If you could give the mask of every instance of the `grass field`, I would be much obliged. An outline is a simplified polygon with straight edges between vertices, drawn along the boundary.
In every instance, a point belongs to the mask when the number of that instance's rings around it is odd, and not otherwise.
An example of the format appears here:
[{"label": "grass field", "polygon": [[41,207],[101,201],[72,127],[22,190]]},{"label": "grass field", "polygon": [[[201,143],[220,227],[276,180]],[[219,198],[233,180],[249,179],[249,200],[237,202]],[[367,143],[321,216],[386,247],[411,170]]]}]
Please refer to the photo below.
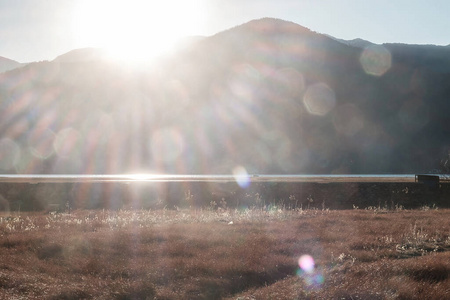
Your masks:
[{"label": "grass field", "polygon": [[5,213],[0,219],[0,299],[450,299],[450,210],[425,207],[418,210],[388,210],[380,208],[345,210],[286,210],[273,207],[269,209],[211,209],[199,210],[75,211],[71,213]]}]

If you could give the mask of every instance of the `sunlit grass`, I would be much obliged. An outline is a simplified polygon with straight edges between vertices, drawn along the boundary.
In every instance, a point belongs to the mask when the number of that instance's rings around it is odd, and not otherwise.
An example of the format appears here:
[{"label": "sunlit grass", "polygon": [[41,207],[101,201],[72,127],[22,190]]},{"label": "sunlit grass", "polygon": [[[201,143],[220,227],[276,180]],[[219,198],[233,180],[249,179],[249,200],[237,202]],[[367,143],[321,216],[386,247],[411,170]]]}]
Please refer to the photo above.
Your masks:
[{"label": "sunlit grass", "polygon": [[18,233],[28,231],[38,231],[44,229],[48,229],[91,226],[93,228],[99,228],[116,229],[132,227],[135,228],[148,228],[156,225],[185,223],[200,223],[219,222],[231,225],[237,222],[277,221],[291,218],[295,216],[312,216],[333,212],[329,210],[305,210],[301,209],[291,210],[283,209],[276,206],[271,206],[267,208],[226,209],[219,207],[216,209],[217,204],[211,204],[211,207],[203,209],[184,209],[170,210],[166,209],[156,210],[120,210],[116,211],[104,210],[78,210],[71,213],[59,213],[55,211],[44,214],[40,212],[36,213],[34,212],[12,213],[11,215],[0,217],[0,232]]},{"label": "sunlit grass", "polygon": [[[386,210],[379,208],[341,211],[324,209],[286,209],[274,206],[248,209],[231,209],[223,202],[202,209],[154,210],[77,210],[70,213],[11,213],[0,216],[0,298],[24,297],[28,299],[77,299],[82,298],[113,299],[219,299],[224,298],[239,299],[329,299],[333,298],[360,299],[444,299],[448,294],[450,263],[450,225],[448,221],[450,210],[445,209],[411,210],[402,209]],[[310,268],[302,270],[299,265],[300,257],[308,258]]]}]

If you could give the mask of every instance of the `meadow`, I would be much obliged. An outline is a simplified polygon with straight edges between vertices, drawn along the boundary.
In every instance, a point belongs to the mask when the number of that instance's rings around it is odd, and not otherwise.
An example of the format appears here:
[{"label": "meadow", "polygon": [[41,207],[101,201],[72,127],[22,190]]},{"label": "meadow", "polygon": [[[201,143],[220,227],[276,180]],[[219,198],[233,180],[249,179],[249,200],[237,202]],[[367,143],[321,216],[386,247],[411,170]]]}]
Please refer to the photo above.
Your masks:
[{"label": "meadow", "polygon": [[400,207],[393,209],[382,207],[346,210],[312,209],[286,209],[274,206],[258,208],[236,209],[224,207],[217,204],[203,209],[153,210],[78,210],[63,213],[51,212],[5,212],[0,219],[0,298],[7,299],[332,299],[450,299],[450,210],[426,206],[411,211]]}]

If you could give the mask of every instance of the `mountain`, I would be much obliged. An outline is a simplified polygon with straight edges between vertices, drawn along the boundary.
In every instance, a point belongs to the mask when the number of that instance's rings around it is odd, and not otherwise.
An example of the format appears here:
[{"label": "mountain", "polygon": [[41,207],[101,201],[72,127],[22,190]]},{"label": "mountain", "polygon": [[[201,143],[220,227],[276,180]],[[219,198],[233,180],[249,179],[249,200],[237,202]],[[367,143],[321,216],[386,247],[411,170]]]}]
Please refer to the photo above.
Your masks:
[{"label": "mountain", "polygon": [[426,45],[391,44],[383,44],[383,46],[391,52],[393,56],[395,56],[398,62],[415,68],[426,69],[434,72],[450,74],[450,47],[446,46]]},{"label": "mountain", "polygon": [[363,49],[370,46],[375,45],[375,44],[369,41],[359,38],[353,39],[351,40],[347,40],[336,38],[332,36],[325,34],[325,36],[326,36],[337,41],[342,43],[346,45],[352,46],[354,47]]},{"label": "mountain", "polygon": [[59,56],[54,59],[55,62],[64,63],[71,63],[82,62],[97,61],[105,58],[105,53],[102,49],[96,48],[83,48],[79,49],[76,49],[68,52]]},{"label": "mountain", "polygon": [[0,73],[14,69],[22,66],[23,64],[20,63],[16,61],[6,58],[0,56]]},{"label": "mountain", "polygon": [[[408,60],[407,64],[413,65],[417,67],[432,69],[437,72],[448,73],[450,69],[450,46],[422,45],[415,45],[396,43],[386,43],[381,45],[386,48],[393,56],[394,54],[399,61]],[[327,36],[346,45],[352,46],[358,48],[363,49],[377,45],[369,41],[358,38],[351,40],[338,39],[328,35]]]},{"label": "mountain", "polygon": [[419,173],[438,168],[440,160],[450,150],[450,84],[449,47],[390,44],[377,45],[359,40],[348,43],[320,34],[294,23],[275,19],[266,18],[248,22],[212,36],[200,39],[154,65],[134,70],[106,60],[94,49],[81,49],[60,56],[53,61],[30,64],[25,67],[0,74],[0,152],[2,173],[120,173],[137,172],[215,174],[238,172],[284,174],[306,173],[341,174],[382,173]]}]

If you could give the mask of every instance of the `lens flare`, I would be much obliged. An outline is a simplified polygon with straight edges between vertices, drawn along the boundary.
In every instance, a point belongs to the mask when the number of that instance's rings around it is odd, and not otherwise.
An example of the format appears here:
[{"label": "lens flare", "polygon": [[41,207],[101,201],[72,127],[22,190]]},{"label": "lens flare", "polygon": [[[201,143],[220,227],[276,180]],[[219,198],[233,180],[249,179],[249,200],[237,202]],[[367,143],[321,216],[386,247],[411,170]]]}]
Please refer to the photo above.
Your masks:
[{"label": "lens flare", "polygon": [[364,116],[360,110],[356,106],[352,104],[345,104],[336,108],[333,118],[333,123],[337,131],[347,136],[353,136],[359,132],[364,128]]},{"label": "lens flare", "polygon": [[368,74],[375,76],[381,76],[385,74],[391,67],[392,61],[391,53],[384,47],[380,45],[371,45],[364,50],[360,58],[360,62],[364,71]]},{"label": "lens flare", "polygon": [[250,179],[248,174],[245,168],[241,166],[238,166],[233,169],[233,175],[237,183],[241,188],[245,188],[249,186],[250,184]]},{"label": "lens flare", "polygon": [[62,129],[58,132],[53,142],[54,149],[58,156],[65,158],[73,157],[78,156],[80,151],[81,141],[81,137],[80,133],[76,130],[70,127]]},{"label": "lens flare", "polygon": [[334,91],[324,83],[320,83],[308,87],[304,96],[303,101],[305,106],[309,113],[314,115],[323,116],[327,114],[335,107],[336,101]]},{"label": "lens flare", "polygon": [[104,48],[110,58],[119,61],[139,64],[139,63],[151,61],[163,54],[169,52],[176,47],[182,37],[191,36],[205,27],[206,17],[205,4],[203,0],[187,1],[174,0],[164,1],[151,1],[131,0],[127,1],[107,0],[81,0],[76,2],[71,14],[71,29],[77,44],[83,47],[87,45]]},{"label": "lens flare", "polygon": [[38,174],[43,172],[43,166],[44,168],[43,162],[41,158],[35,156],[31,151],[31,149],[25,149],[21,151],[20,159],[14,164],[14,166],[16,173],[21,174]]},{"label": "lens flare", "polygon": [[322,270],[316,268],[314,260],[312,256],[308,255],[302,255],[298,261],[299,268],[296,274],[303,279],[307,289],[312,290],[319,289],[324,282],[324,279]]},{"label": "lens flare", "polygon": [[9,138],[4,138],[0,140],[0,169],[3,170],[9,170],[14,168],[14,167],[19,161],[21,157],[21,150],[19,145]]},{"label": "lens flare", "polygon": [[299,258],[298,263],[300,268],[304,271],[308,273],[310,273],[314,271],[315,263],[313,257],[309,255],[303,255]]},{"label": "lens flare", "polygon": [[53,150],[54,150],[53,146],[55,135],[50,129],[41,127],[40,128],[36,128],[31,131],[28,138],[28,144],[31,152],[34,156],[38,158],[45,159],[49,157],[53,154]]}]

